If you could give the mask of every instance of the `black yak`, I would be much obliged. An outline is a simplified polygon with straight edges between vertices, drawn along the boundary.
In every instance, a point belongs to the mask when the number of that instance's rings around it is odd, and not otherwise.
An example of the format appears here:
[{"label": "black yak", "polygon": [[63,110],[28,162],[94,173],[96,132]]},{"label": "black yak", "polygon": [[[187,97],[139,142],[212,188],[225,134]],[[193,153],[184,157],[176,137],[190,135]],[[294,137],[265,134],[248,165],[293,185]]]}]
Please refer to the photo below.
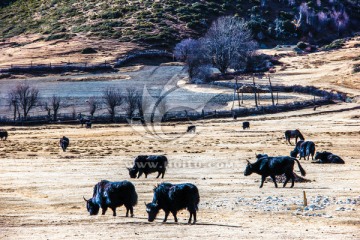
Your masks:
[{"label": "black yak", "polygon": [[82,116],[79,120],[80,123],[83,128],[84,123],[86,126],[86,123],[90,121],[88,118],[84,118]]},{"label": "black yak", "polygon": [[135,158],[134,162],[134,166],[132,168],[128,168],[130,177],[132,178],[136,178],[137,173],[138,174],[137,178],[139,178],[144,172],[146,178],[149,173],[158,172],[157,179],[161,174],[163,179],[165,177],[164,176],[168,162],[168,160],[166,156],[162,155],[140,155]]},{"label": "black yak", "polygon": [[59,143],[63,151],[65,152],[67,148],[69,145],[69,139],[67,137],[63,136],[60,140],[60,141]]},{"label": "black yak", "polygon": [[271,157],[265,156],[260,158],[254,163],[248,162],[247,166],[244,172],[244,175],[247,176],[253,173],[256,173],[262,176],[261,181],[260,188],[262,188],[266,177],[270,176],[274,182],[276,188],[278,187],[277,185],[275,176],[278,175],[285,174],[286,180],[283,185],[284,188],[288,182],[291,178],[292,182],[291,189],[294,185],[295,177],[293,173],[293,169],[296,160],[302,176],[305,176],[306,174],[305,170],[302,167],[297,159],[291,157],[285,156]]},{"label": "black yak", "polygon": [[285,133],[285,138],[287,142],[288,140],[289,144],[291,144],[290,140],[291,138],[295,138],[295,143],[297,143],[297,139],[300,138],[300,140],[305,140],[305,139],[301,133],[298,129],[295,130],[286,130]]},{"label": "black yak", "polygon": [[101,182],[97,183],[94,187],[93,193],[93,197],[87,200],[83,197],[86,202],[88,212],[92,215],[97,215],[101,207],[102,209],[102,215],[104,215],[109,207],[113,212],[113,216],[116,216],[116,208],[124,205],[126,208],[126,217],[128,217],[129,210],[132,218],[134,216],[133,212],[133,208],[137,203],[138,196],[135,189],[134,185],[128,181],[112,182],[106,180],[102,180]]},{"label": "black yak", "polygon": [[0,129],[0,139],[5,141],[6,139],[7,141],[8,133],[6,130]]},{"label": "black yak", "polygon": [[304,141],[302,140],[298,142],[297,143],[293,151],[290,152],[290,156],[296,158],[299,153],[300,157],[300,161],[303,157],[305,159],[306,155],[308,161],[311,154],[312,160],[314,159],[315,150],[315,146],[314,142],[310,141]]},{"label": "black yak", "polygon": [[329,152],[326,151],[322,152],[316,152],[315,159],[315,160],[319,160],[318,161],[312,163],[330,163],[339,164],[343,164],[345,163],[343,159],[342,159],[338,156]]},{"label": "black yak", "polygon": [[247,129],[248,127],[250,130],[250,123],[248,122],[243,122],[243,125],[242,123],[243,130]]},{"label": "black yak", "polygon": [[157,215],[160,209],[163,209],[165,213],[165,217],[163,222],[166,222],[170,211],[174,217],[175,222],[179,221],[176,216],[176,215],[179,210],[186,208],[190,213],[190,217],[187,223],[191,223],[192,216],[194,216],[193,224],[197,223],[196,222],[196,213],[198,209],[198,206],[200,199],[199,193],[197,187],[194,185],[189,183],[177,184],[166,183],[162,183],[154,188],[153,202],[146,204],[146,210],[148,214],[148,221],[153,222]]},{"label": "black yak", "polygon": [[90,121],[89,121],[85,122],[86,129],[87,128],[91,128],[92,126],[92,122]]},{"label": "black yak", "polygon": [[196,126],[194,125],[190,125],[192,126],[188,126],[187,131],[187,133],[191,133],[189,132],[195,133],[196,129]]}]

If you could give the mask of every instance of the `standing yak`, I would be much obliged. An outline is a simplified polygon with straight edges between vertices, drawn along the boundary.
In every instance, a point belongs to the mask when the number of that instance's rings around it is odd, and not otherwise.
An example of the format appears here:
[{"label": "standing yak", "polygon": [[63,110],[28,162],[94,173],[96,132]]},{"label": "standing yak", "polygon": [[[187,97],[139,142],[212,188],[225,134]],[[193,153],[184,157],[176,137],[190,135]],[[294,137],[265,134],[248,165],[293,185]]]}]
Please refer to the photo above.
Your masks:
[{"label": "standing yak", "polygon": [[287,156],[269,157],[266,155],[262,155],[265,156],[260,158],[254,163],[248,162],[247,166],[244,172],[244,175],[247,176],[251,175],[252,173],[256,173],[262,176],[260,188],[262,188],[266,177],[270,176],[274,183],[276,188],[278,187],[277,185],[275,176],[285,174],[286,178],[285,183],[284,181],[283,187],[285,187],[290,178],[292,181],[291,189],[294,185],[295,177],[293,173],[294,165],[296,160],[302,176],[306,176],[306,173],[297,159]]},{"label": "standing yak", "polygon": [[5,141],[6,139],[7,141],[8,133],[6,130],[0,129],[0,139]]},{"label": "standing yak", "polygon": [[124,205],[126,208],[126,217],[128,217],[129,210],[132,218],[134,216],[133,212],[133,208],[137,203],[138,196],[134,186],[131,182],[127,181],[115,182],[111,182],[106,180],[102,180],[101,182],[97,183],[94,187],[93,193],[93,197],[87,200],[83,197],[86,202],[88,212],[92,215],[97,215],[101,207],[102,209],[102,215],[104,215],[109,207],[113,212],[113,216],[116,216],[116,208]]},{"label": "standing yak", "polygon": [[64,152],[65,152],[67,148],[69,145],[69,139],[67,137],[63,136],[60,140],[59,142],[60,146]]},{"label": "standing yak", "polygon": [[174,217],[175,222],[179,221],[178,220],[176,215],[179,210],[186,208],[190,213],[190,217],[187,223],[191,224],[192,216],[194,216],[193,224],[197,223],[196,222],[196,213],[198,209],[198,205],[200,200],[199,192],[196,186],[190,183],[176,184],[166,183],[162,183],[154,188],[153,202],[146,204],[146,210],[148,214],[148,221],[152,223],[155,219],[160,209],[163,209],[165,212],[165,217],[163,222],[166,222],[170,211]]},{"label": "standing yak", "polygon": [[295,138],[295,144],[297,143],[297,139],[300,138],[300,140],[305,140],[305,139],[301,133],[298,129],[294,130],[286,130],[285,133],[285,138],[287,142],[291,145],[290,139],[293,138]]},{"label": "standing yak", "polygon": [[162,155],[140,155],[135,158],[133,167],[132,168],[128,168],[129,174],[131,178],[136,178],[137,173],[138,174],[137,178],[141,178],[140,177],[143,173],[145,174],[145,178],[147,178],[147,175],[154,172],[158,172],[158,174],[157,179],[161,174],[163,179],[165,173],[167,164],[168,164],[168,160],[166,156]]},{"label": "standing yak", "polygon": [[307,155],[307,159],[308,161],[311,154],[312,160],[314,159],[315,151],[315,146],[314,142],[310,141],[304,141],[302,140],[298,142],[297,143],[293,151],[290,152],[290,156],[296,158],[299,153],[300,157],[299,160],[306,157]]}]

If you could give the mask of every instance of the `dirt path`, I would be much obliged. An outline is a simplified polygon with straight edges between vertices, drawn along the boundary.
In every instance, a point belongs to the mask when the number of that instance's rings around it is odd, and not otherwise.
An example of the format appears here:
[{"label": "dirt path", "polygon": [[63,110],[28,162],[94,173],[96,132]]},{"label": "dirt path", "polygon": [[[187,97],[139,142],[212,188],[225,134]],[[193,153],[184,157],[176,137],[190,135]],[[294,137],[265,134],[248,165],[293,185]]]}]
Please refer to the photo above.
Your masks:
[{"label": "dirt path", "polygon": [[[360,160],[359,156],[360,112],[357,104],[342,104],[319,108],[316,113],[311,109],[265,116],[254,116],[238,120],[220,119],[196,122],[198,132],[170,142],[163,142],[152,139],[138,125],[135,129],[122,125],[95,125],[93,129],[84,129],[77,126],[48,126],[27,128],[15,127],[6,127],[10,134],[9,140],[0,143],[0,239],[89,239],[93,238],[110,239],[176,239],[180,238],[191,239],[263,239],[360,239],[360,233]],[[163,211],[154,223],[147,223],[144,201],[151,202],[153,185],[162,182],[152,174],[149,178],[132,179],[139,196],[134,218],[125,218],[125,208],[119,208],[117,217],[112,217],[110,211],[104,216],[89,217],[82,196],[90,197],[94,184],[102,179],[115,180],[130,179],[125,167],[132,164],[132,159],[137,155],[145,153],[167,154],[170,163],[164,181],[176,183],[191,182],[198,186],[201,198],[197,225],[187,225],[188,212],[183,210],[179,215],[179,224],[175,224],[170,216],[168,223],[162,225]],[[293,146],[287,145],[283,138],[284,130],[299,128],[307,139],[315,142],[318,150],[327,150],[339,155],[346,161],[346,165],[316,165],[302,159],[301,163],[307,172],[307,177],[312,183],[296,183],[294,188],[274,188],[273,182],[267,182],[262,189],[258,189],[260,176],[256,175],[245,177],[243,173],[247,160],[254,161],[254,153],[267,153],[271,155],[288,155]],[[186,125],[179,123],[175,127],[171,125],[163,126],[163,131],[169,136],[179,136],[186,130]],[[323,206],[322,210],[302,211],[302,191],[307,193],[309,205]],[[71,141],[68,153],[62,153],[57,144],[58,138],[67,135]],[[245,119],[251,121],[251,129],[243,131],[240,123]],[[327,198],[330,204],[323,204]]]}]

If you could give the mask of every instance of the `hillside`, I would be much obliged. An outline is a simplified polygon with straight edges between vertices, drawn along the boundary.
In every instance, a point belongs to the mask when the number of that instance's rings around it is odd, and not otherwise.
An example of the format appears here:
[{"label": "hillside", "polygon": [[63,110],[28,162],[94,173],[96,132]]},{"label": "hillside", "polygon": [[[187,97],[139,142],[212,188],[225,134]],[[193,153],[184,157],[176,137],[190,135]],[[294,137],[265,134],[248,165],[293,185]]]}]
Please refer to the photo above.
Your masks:
[{"label": "hillside", "polygon": [[206,1],[184,0],[180,1],[170,0],[155,1],[151,0],[59,0],[44,1],[40,0],[6,0],[0,3],[0,39],[26,34],[35,33],[42,36],[36,40],[48,40],[68,39],[78,36],[93,37],[104,39],[114,39],[121,42],[134,42],[145,46],[171,48],[175,43],[184,38],[201,36],[215,18],[224,15],[234,15],[247,19],[255,37],[264,46],[273,46],[279,43],[295,43],[299,40],[322,44],[327,43],[336,38],[351,35],[360,30],[360,1],[348,0],[341,1],[327,0],[307,1],[307,4],[297,0],[214,0]]}]

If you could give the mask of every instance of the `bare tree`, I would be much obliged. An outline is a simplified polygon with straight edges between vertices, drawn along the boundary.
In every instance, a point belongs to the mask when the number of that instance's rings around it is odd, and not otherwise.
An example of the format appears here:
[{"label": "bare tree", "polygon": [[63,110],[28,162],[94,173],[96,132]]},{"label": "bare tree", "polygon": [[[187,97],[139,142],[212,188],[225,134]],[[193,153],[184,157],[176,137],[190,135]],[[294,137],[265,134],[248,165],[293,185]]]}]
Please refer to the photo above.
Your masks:
[{"label": "bare tree", "polygon": [[226,17],[221,17],[214,21],[210,28],[201,42],[202,49],[205,49],[207,57],[220,72],[224,74],[229,67],[239,70],[244,66],[249,55],[250,55],[256,50],[257,46],[256,42],[253,40],[251,32],[247,26],[246,22],[235,17],[228,16]]},{"label": "bare tree", "polygon": [[47,112],[47,116],[50,121],[51,115],[51,110],[52,110],[49,104],[47,103],[49,102],[45,102],[42,104],[42,108]]},{"label": "bare tree", "polygon": [[43,109],[48,112],[47,113],[49,120],[51,117],[51,113],[53,110],[53,121],[57,121],[58,112],[62,105],[62,102],[61,97],[54,95],[49,99],[49,102],[44,102],[42,105]]},{"label": "bare tree", "polygon": [[127,88],[126,91],[125,101],[126,103],[125,110],[128,117],[131,118],[133,117],[134,113],[139,107],[139,103],[141,98],[139,93],[138,92],[135,88]]},{"label": "bare tree", "polygon": [[189,76],[190,79],[192,79],[196,76],[200,66],[206,63],[206,59],[204,56],[204,51],[202,48],[201,41],[199,40],[190,39],[187,39],[183,40],[175,46],[174,51],[174,55],[177,59],[186,63]]},{"label": "bare tree", "polygon": [[87,99],[87,103],[89,104],[89,112],[91,116],[92,119],[94,114],[95,113],[99,106],[99,103],[95,97],[91,97],[88,101]]},{"label": "bare tree", "polygon": [[111,120],[114,121],[115,115],[115,108],[121,105],[123,99],[119,90],[115,90],[111,88],[107,88],[103,93],[103,97],[104,101],[109,113],[111,116]]},{"label": "bare tree", "polygon": [[53,95],[51,99],[51,103],[53,112],[54,113],[53,116],[53,121],[57,121],[58,112],[62,105],[61,97],[54,95]]},{"label": "bare tree", "polygon": [[10,109],[13,109],[13,120],[15,121],[17,116],[17,114],[20,119],[19,102],[18,97],[16,95],[13,91],[10,91],[8,95],[8,102]]},{"label": "bare tree", "polygon": [[38,102],[39,98],[39,91],[36,87],[32,87],[27,83],[23,83],[16,85],[16,87],[10,91],[9,96],[9,101],[12,102],[12,105],[15,106],[15,104],[18,111],[18,114],[20,109],[21,109],[23,114],[23,117],[26,119],[30,110],[35,107]]}]

